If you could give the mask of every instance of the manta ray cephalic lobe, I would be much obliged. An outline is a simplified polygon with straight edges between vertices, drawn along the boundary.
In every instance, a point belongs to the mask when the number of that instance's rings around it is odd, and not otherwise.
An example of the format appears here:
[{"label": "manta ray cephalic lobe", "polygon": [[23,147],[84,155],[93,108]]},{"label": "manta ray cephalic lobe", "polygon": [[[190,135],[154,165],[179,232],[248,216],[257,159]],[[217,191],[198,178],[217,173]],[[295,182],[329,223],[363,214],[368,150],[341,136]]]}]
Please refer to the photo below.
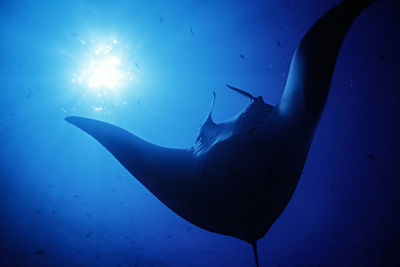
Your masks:
[{"label": "manta ray cephalic lobe", "polygon": [[173,211],[191,223],[206,230],[235,237],[252,244],[258,266],[256,242],[266,234],[268,230],[283,211],[291,198],[297,186],[315,131],[320,119],[328,94],[337,56],[346,33],[357,16],[373,0],[346,0],[333,8],[315,23],[302,39],[293,57],[285,89],[279,105],[273,106],[265,103],[261,97],[255,97],[244,91],[228,85],[228,87],[249,99],[249,103],[245,109],[233,118],[223,123],[216,124],[212,119],[212,106],[208,116],[200,129],[199,135],[194,145],[186,149],[174,149],[155,145],[145,141],[123,129],[107,123],[82,117],[67,117],[66,120],[86,132],[99,142],[137,179],[162,202]]}]

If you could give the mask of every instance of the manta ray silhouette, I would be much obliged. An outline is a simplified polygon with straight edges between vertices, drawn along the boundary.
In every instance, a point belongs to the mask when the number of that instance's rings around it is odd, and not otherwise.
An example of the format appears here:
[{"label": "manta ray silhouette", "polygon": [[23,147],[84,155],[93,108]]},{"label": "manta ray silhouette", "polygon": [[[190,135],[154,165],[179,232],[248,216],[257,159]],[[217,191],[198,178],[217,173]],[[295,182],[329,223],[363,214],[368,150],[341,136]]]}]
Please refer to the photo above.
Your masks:
[{"label": "manta ray silhouette", "polygon": [[210,112],[200,129],[199,135],[194,145],[186,149],[175,149],[158,146],[145,141],[123,129],[101,121],[79,117],[67,117],[66,120],[78,127],[96,139],[135,177],[162,202],[173,211],[191,223],[209,231],[235,237],[252,244],[258,267],[256,242],[263,237],[288,204],[297,186],[316,129],[325,105],[338,53],[345,35],[356,17],[372,0],[347,0],[337,5],[315,23],[302,39],[294,55],[285,89],[279,105],[273,106],[265,103],[261,97],[254,97],[245,91],[226,85],[249,99],[249,103],[245,109],[233,118],[223,123],[217,124],[212,120],[212,104]]}]

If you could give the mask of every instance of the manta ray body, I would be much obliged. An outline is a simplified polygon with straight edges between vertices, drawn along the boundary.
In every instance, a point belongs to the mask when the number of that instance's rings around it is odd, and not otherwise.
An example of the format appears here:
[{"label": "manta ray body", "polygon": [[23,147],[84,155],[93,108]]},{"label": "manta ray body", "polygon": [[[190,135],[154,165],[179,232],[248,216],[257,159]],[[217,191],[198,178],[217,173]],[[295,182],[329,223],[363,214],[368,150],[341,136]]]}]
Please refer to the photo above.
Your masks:
[{"label": "manta ray body", "polygon": [[293,57],[287,82],[281,101],[278,106],[272,106],[264,102],[262,97],[255,97],[240,89],[227,85],[230,89],[234,90],[249,99],[249,103],[243,111],[228,121],[217,124],[212,119],[212,108],[214,104],[215,96],[209,114],[201,127],[197,140],[192,147],[185,149],[176,149],[158,146],[145,141],[123,129],[107,123],[82,117],[67,117],[66,120],[78,127],[96,139],[137,179],[164,204],[176,213],[193,224],[209,231],[239,238],[253,245],[257,267],[258,263],[256,242],[263,237],[283,211],[294,193],[303,169],[311,143],[325,105],[338,53],[344,38],[353,21],[372,0],[346,0],[333,8],[315,23],[302,39]]}]

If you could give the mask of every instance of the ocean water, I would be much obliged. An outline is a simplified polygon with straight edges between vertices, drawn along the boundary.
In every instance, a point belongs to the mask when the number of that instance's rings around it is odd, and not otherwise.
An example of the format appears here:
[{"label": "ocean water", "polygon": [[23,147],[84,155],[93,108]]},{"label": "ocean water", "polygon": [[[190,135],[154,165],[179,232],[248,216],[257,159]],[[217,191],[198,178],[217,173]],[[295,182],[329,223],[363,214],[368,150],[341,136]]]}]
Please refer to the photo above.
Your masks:
[{"label": "ocean water", "polygon": [[[238,113],[248,101],[225,87],[226,82],[243,89],[273,105],[278,104],[284,88],[292,56],[302,36],[316,20],[339,1],[335,0],[193,1],[23,1],[17,1],[0,1],[0,240],[0,266],[255,266],[251,247],[239,239],[208,232],[189,223],[167,208],[121,166],[100,144],[64,120],[65,116],[75,115],[89,117],[119,125],[146,140],[164,146],[182,148],[193,145],[201,124],[207,116],[214,90],[217,96],[213,116],[218,123]],[[394,266],[400,263],[400,90],[400,6],[397,0],[381,0],[367,8],[352,25],[340,52],[327,104],[317,131],[298,187],[288,206],[263,239],[258,242],[260,266]]]}]

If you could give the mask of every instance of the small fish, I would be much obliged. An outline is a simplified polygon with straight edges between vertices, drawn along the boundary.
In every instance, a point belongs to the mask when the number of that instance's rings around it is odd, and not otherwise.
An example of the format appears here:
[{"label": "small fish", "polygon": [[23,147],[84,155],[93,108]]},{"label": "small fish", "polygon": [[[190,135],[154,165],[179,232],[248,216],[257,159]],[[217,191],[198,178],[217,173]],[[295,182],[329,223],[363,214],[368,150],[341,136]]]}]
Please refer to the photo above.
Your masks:
[{"label": "small fish", "polygon": [[191,225],[190,227],[188,227],[186,231],[191,231],[192,227]]},{"label": "small fish", "polygon": [[37,250],[39,251],[35,251],[34,254],[36,255],[40,255],[45,253],[45,250]]},{"label": "small fish", "polygon": [[90,232],[85,235],[88,239],[92,234],[92,232]]},{"label": "small fish", "polygon": [[68,55],[66,55],[67,59],[73,64],[76,66],[78,66],[77,62],[70,56]]},{"label": "small fish", "polygon": [[158,24],[160,25],[162,23],[164,19],[162,16],[159,20]]},{"label": "small fish", "polygon": [[26,98],[30,98],[32,94],[32,89],[30,89],[27,94]]},{"label": "small fish", "polygon": [[170,239],[172,236],[173,235],[168,235],[167,239]]},{"label": "small fish", "polygon": [[192,27],[190,27],[190,31],[192,36],[195,37],[195,34]]},{"label": "small fish", "polygon": [[244,61],[246,59],[244,55],[240,54],[240,59],[241,57]]},{"label": "small fish", "polygon": [[369,159],[373,160],[377,159],[376,158],[374,155],[370,154],[368,155],[367,155]]},{"label": "small fish", "polygon": [[277,41],[277,45],[278,47],[282,47],[281,44],[281,43],[278,39]]},{"label": "small fish", "polygon": [[141,69],[141,68],[138,63],[135,63],[136,68],[139,70]]},{"label": "small fish", "polygon": [[90,214],[86,212],[87,213],[85,213],[87,217],[91,218],[91,215]]},{"label": "small fish", "polygon": [[334,185],[332,184],[330,184],[330,187],[333,192],[334,190]]}]

